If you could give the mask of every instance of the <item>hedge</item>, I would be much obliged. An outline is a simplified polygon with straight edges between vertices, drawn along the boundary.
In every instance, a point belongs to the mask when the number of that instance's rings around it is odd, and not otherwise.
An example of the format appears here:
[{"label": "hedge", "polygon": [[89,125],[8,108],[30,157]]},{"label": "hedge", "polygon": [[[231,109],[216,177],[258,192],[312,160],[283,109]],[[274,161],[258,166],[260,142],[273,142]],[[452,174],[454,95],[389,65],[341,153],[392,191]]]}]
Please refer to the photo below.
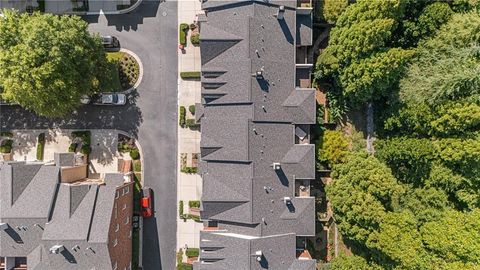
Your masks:
[{"label": "hedge", "polygon": [[185,119],[186,115],[186,108],[184,106],[180,106],[179,117],[179,125],[182,127],[184,127],[186,123]]},{"label": "hedge", "polygon": [[195,105],[190,105],[189,108],[190,113],[193,115],[195,115]]},{"label": "hedge", "polygon": [[189,201],[189,207],[192,208],[200,208],[201,203],[199,202],[201,201],[195,200],[191,201]]},{"label": "hedge", "polygon": [[185,23],[181,23],[179,29],[179,42],[180,44],[185,46],[187,44],[186,37],[189,29],[189,25]]},{"label": "hedge", "polygon": [[177,270],[193,270],[193,265],[185,263],[182,263],[177,265]]},{"label": "hedge", "polygon": [[198,257],[199,255],[199,248],[187,248],[186,253],[185,251],[186,256],[190,258],[191,257]]},{"label": "hedge", "polygon": [[189,127],[195,127],[199,126],[199,125],[196,121],[195,119],[187,119],[186,122],[186,126]]},{"label": "hedge", "polygon": [[130,157],[134,160],[138,160],[140,157],[139,150],[137,149],[132,149],[130,152]]},{"label": "hedge", "polygon": [[10,153],[12,149],[13,141],[13,140],[8,139],[3,141],[2,142],[0,146],[0,153]]},{"label": "hedge", "polygon": [[200,35],[198,34],[193,34],[192,36],[191,34],[190,40],[193,45],[199,45],[200,43]]},{"label": "hedge", "polygon": [[181,168],[181,172],[191,174],[196,174],[198,170],[196,167],[186,167],[182,169]]},{"label": "hedge", "polygon": [[180,218],[183,218],[184,214],[184,204],[183,200],[180,200],[179,203],[179,214]]},{"label": "hedge", "polygon": [[180,77],[183,79],[200,79],[201,77],[201,72],[197,71],[190,71],[188,72],[182,72],[180,73]]},{"label": "hedge", "polygon": [[13,133],[10,131],[2,131],[1,133],[0,131],[0,136],[5,137],[11,137],[9,138],[13,137]]},{"label": "hedge", "polygon": [[38,140],[37,151],[36,156],[37,160],[43,160],[44,151],[45,143],[45,133],[41,133],[40,135],[39,133]]}]

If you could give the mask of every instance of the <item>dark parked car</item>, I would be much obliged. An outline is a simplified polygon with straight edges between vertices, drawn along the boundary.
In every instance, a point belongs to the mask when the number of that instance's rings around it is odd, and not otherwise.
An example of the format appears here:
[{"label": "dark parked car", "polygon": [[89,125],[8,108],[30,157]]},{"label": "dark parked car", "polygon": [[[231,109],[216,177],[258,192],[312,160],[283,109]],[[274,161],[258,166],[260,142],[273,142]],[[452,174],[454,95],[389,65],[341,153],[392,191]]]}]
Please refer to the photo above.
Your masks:
[{"label": "dark parked car", "polygon": [[105,48],[115,48],[119,47],[119,43],[118,39],[114,36],[102,36],[102,43]]}]

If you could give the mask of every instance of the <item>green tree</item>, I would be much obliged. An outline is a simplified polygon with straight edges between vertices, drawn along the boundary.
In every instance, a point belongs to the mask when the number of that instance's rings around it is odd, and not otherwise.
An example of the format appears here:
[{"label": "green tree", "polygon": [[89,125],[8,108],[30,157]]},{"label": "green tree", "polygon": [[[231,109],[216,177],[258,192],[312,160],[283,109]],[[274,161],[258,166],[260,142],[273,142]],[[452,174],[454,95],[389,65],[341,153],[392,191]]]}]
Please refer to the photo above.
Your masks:
[{"label": "green tree", "polygon": [[331,270],[354,270],[352,269],[359,270],[371,270],[378,269],[371,266],[368,263],[365,259],[359,256],[353,255],[352,256],[340,255],[340,256],[334,259],[331,264]]},{"label": "green tree", "polygon": [[434,188],[416,188],[412,189],[408,189],[403,196],[400,196],[400,202],[401,208],[413,214],[414,219],[420,224],[430,221],[435,220],[443,216],[444,212],[448,209],[450,204],[447,194],[442,190]]},{"label": "green tree", "polygon": [[374,260],[383,265],[401,265],[400,269],[424,269],[427,264],[427,257],[423,245],[421,236],[417,228],[416,220],[413,214],[406,212],[388,212],[383,218],[378,229],[370,235],[367,245],[371,248],[382,252],[374,252]]},{"label": "green tree", "polygon": [[429,222],[421,227],[421,235],[426,248],[447,263],[461,262],[462,263],[472,263],[478,266],[480,263],[480,210],[477,209],[471,212],[465,213],[453,210],[446,212],[443,218],[436,221]]},{"label": "green tree", "polygon": [[337,21],[338,17],[344,12],[348,5],[348,0],[325,0],[320,2],[323,4],[323,17],[328,23],[333,24]]},{"label": "green tree", "polygon": [[328,47],[322,53],[318,59],[316,67],[315,77],[317,81],[331,79],[343,92],[351,106],[359,106],[370,100],[377,99],[388,94],[390,89],[395,85],[404,68],[405,64],[413,55],[414,51],[389,47],[393,31],[397,28],[399,20],[403,15],[405,1],[373,1],[361,0],[349,6],[339,17],[336,26],[331,33]]},{"label": "green tree", "polygon": [[348,140],[341,131],[335,130],[336,131],[329,130],[325,130],[320,140],[319,141],[317,157],[319,162],[328,164],[331,167],[336,164],[344,162],[349,152],[349,144]]},{"label": "green tree", "polygon": [[36,112],[40,115],[51,117],[64,116],[80,105],[80,99],[82,95],[91,95],[100,89],[108,91],[108,87],[111,83],[111,79],[107,77],[108,71],[108,66],[104,50],[99,37],[93,36],[88,32],[86,23],[76,16],[57,16],[49,14],[35,13],[31,15],[25,14],[19,14],[10,10],[3,10],[4,17],[0,19],[0,68],[0,85],[3,90],[2,99],[20,104],[25,108]]},{"label": "green tree", "polygon": [[374,157],[362,152],[351,154],[345,163],[334,166],[334,170],[332,171],[333,183],[326,187],[327,196],[332,204],[335,215],[339,225],[340,230],[348,239],[365,243],[371,233],[377,230],[379,225],[387,211],[392,209],[398,199],[398,195],[402,193],[402,187],[398,185],[389,168]]}]

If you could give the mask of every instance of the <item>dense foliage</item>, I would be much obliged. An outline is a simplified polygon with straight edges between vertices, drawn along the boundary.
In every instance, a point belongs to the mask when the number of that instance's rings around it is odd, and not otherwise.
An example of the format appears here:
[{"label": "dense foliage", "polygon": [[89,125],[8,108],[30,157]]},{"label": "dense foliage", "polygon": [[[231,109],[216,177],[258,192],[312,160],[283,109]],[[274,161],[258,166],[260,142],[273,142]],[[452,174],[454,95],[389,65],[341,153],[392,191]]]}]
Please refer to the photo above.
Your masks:
[{"label": "dense foliage", "polygon": [[19,104],[25,108],[36,112],[41,115],[52,117],[63,116],[79,106],[82,95],[90,95],[111,84],[106,57],[100,38],[92,35],[88,32],[86,23],[76,16],[59,16],[48,14],[35,13],[31,15],[25,14],[19,14],[11,10],[3,10],[4,17],[0,19],[0,86],[3,90],[2,99]]},{"label": "dense foliage", "polygon": [[[330,45],[320,57],[317,64],[316,80],[330,83],[336,96],[349,107],[361,106],[372,101],[376,107],[377,136],[374,154],[368,154],[358,148],[350,148],[327,158],[334,161],[332,173],[333,181],[326,189],[328,198],[332,204],[339,230],[352,249],[353,256],[341,256],[332,261],[331,270],[354,269],[442,269],[480,269],[480,91],[480,19],[477,1],[460,0],[448,1],[364,1],[360,0],[348,7],[340,16],[332,33]],[[325,151],[317,157],[326,161]]]}]

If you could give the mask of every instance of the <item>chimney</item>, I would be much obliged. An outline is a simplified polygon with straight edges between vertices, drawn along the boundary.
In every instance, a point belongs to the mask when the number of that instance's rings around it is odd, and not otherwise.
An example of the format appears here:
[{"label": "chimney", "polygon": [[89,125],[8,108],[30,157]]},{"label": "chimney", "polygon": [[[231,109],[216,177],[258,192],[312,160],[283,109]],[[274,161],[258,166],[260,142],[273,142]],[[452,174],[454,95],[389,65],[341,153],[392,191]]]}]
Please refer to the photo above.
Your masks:
[{"label": "chimney", "polygon": [[65,249],[66,248],[62,245],[54,245],[54,246],[49,249],[51,250],[49,250],[51,254],[58,254],[64,251]]},{"label": "chimney", "polygon": [[284,197],[284,202],[286,205],[291,204],[291,198],[289,197]]},{"label": "chimney", "polygon": [[259,262],[262,261],[263,255],[262,251],[260,250],[259,250],[255,252],[255,256],[257,261]]},{"label": "chimney", "polygon": [[277,162],[274,162],[272,166],[275,171],[280,170],[281,170],[281,164]]},{"label": "chimney", "polygon": [[283,20],[284,18],[285,8],[286,7],[282,5],[281,7],[280,5],[277,13],[276,16],[278,20]]},{"label": "chimney", "polygon": [[0,230],[5,230],[9,227],[7,223],[0,223]]}]

